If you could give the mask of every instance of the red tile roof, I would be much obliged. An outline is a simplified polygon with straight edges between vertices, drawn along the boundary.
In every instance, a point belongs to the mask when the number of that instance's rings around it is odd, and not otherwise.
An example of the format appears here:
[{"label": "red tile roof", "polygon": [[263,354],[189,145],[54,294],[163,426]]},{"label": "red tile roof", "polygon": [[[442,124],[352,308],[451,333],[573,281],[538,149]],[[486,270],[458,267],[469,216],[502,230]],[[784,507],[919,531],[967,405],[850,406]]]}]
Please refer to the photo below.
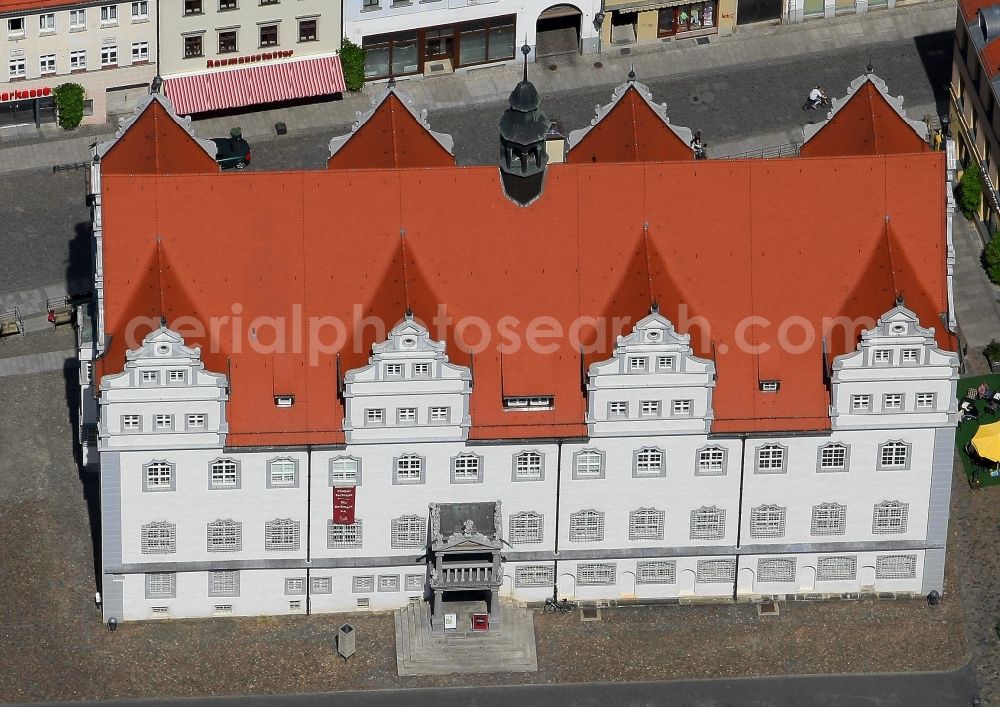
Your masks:
[{"label": "red tile roof", "polygon": [[375,107],[373,112],[346,139],[328,161],[328,169],[398,168],[451,166],[455,164],[454,156],[439,143],[403,103],[394,91],[389,91],[385,98]]},{"label": "red tile roof", "polygon": [[173,174],[211,172],[219,172],[219,165],[174,118],[158,100],[151,100],[143,111],[101,159],[102,174]]},{"label": "red tile roof", "polygon": [[[696,354],[717,360],[714,431],[739,432],[829,429],[828,392],[824,385],[821,334],[804,342],[797,324],[789,336],[802,350],[783,353],[777,343],[782,322],[803,322],[822,331],[824,317],[876,318],[891,308],[899,291],[924,325],[937,328],[939,345],[955,350],[938,316],[947,310],[944,155],[929,153],[870,157],[603,165],[550,165],[542,198],[526,209],[504,198],[496,167],[167,176],[108,176],[103,179],[106,323],[112,342],[102,370],[119,371],[123,367],[127,327],[134,317],[165,318],[202,351],[208,368],[231,376],[228,444],[242,446],[341,442],[344,412],[337,396],[337,354],[343,371],[365,364],[377,332],[370,325],[356,333],[352,322],[363,316],[379,317],[387,330],[401,319],[408,303],[437,339],[443,338],[452,361],[473,367],[472,439],[576,437],[587,434],[579,346],[565,336],[552,338],[554,353],[497,352],[501,317],[516,317],[522,342],[528,322],[543,316],[567,329],[581,317],[628,317],[632,321],[596,338],[583,327],[584,366],[610,357],[615,337],[648,313],[653,298],[681,332],[690,332]],[[243,329],[254,328],[258,346],[274,341],[264,317],[293,317],[300,309],[302,318],[336,316],[346,323],[345,340],[310,362],[309,347],[280,354],[251,352],[246,335],[233,344],[229,319],[216,350],[190,327],[217,317],[239,317]],[[504,413],[502,394],[555,395],[553,411]],[[490,327],[490,348],[470,356],[458,340],[474,345],[482,334],[476,325],[457,331],[463,317],[478,317]],[[830,357],[855,349],[859,332],[836,329],[826,336]],[[678,208],[674,195],[709,194],[708,209]],[[295,396],[295,406],[277,409],[272,399],[278,378]],[[759,393],[758,378],[780,378],[780,393]],[[740,333],[751,343],[770,347],[757,355],[740,349]],[[770,326],[737,327],[750,315],[766,318]],[[331,343],[336,332],[329,326],[321,338]]]},{"label": "red tile roof", "polygon": [[969,23],[976,19],[979,10],[997,4],[997,0],[959,0],[958,4],[960,15],[964,18],[966,23]]},{"label": "red tile roof", "polygon": [[0,0],[0,14],[20,12],[32,12],[52,8],[69,7],[93,4],[87,0]]},{"label": "red tile roof", "polygon": [[903,117],[889,103],[870,79],[864,81],[847,101],[820,130],[802,145],[799,155],[806,157],[849,155],[867,155],[930,151],[929,145]]},{"label": "red tile roof", "polygon": [[629,83],[624,93],[611,108],[567,153],[566,162],[573,163],[610,162],[650,162],[694,159],[691,147],[683,141],[653,109],[641,95],[634,84]]}]

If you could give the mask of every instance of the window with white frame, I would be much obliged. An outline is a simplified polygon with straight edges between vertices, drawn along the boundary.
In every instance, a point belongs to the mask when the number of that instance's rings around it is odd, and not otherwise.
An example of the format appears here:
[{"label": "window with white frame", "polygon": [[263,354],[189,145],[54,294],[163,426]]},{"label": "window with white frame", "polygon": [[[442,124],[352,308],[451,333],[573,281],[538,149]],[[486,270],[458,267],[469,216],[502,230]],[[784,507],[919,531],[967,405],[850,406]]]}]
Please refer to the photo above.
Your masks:
[{"label": "window with white frame", "polygon": [[411,454],[407,454],[400,457],[396,458],[394,467],[395,475],[394,479],[395,483],[421,483],[423,476],[423,459],[417,455]]},{"label": "window with white frame", "polygon": [[117,12],[117,5],[105,5],[100,8],[101,26],[116,25],[118,21]]},{"label": "window with white frame", "polygon": [[297,577],[293,578],[285,578],[285,595],[294,594],[304,594],[306,586],[304,577]]},{"label": "window with white frame", "polygon": [[883,395],[883,410],[901,410],[903,407],[903,394],[895,393],[888,393]]},{"label": "window with white frame", "polygon": [[839,443],[830,443],[820,448],[819,471],[824,472],[831,472],[846,471],[847,467],[848,453],[847,446]]},{"label": "window with white frame", "polygon": [[761,582],[791,582],[795,580],[796,570],[796,558],[762,558],[758,559],[756,577],[756,581]]},{"label": "window with white frame", "polygon": [[523,588],[540,587],[552,588],[554,584],[554,571],[552,565],[527,565],[516,567],[514,571],[514,581],[515,587]]},{"label": "window with white frame", "polygon": [[131,18],[133,22],[143,22],[149,20],[148,0],[141,0],[131,3]]},{"label": "window with white frame", "polygon": [[365,424],[371,426],[384,425],[385,413],[384,409],[365,409]]},{"label": "window with white frame", "polygon": [[70,52],[70,71],[85,71],[87,68],[87,54],[86,50],[74,50]]},{"label": "window with white frame", "polygon": [[176,596],[176,574],[172,572],[145,573],[145,598],[172,598]]},{"label": "window with white frame", "polygon": [[22,17],[15,17],[7,20],[8,38],[20,38],[25,36],[25,19]]},{"label": "window with white frame", "polygon": [[661,401],[652,401],[646,400],[644,401],[640,401],[640,415],[646,417],[656,416],[655,417],[660,416],[661,410]]},{"label": "window with white frame", "polygon": [[676,584],[676,561],[641,561],[637,563],[635,579],[636,584]]},{"label": "window with white frame", "polygon": [[696,474],[704,476],[709,475],[725,475],[726,451],[724,448],[712,446],[702,449],[698,451]]},{"label": "window with white frame", "polygon": [[908,516],[908,504],[897,501],[884,501],[874,505],[872,534],[897,534],[906,532]]},{"label": "window with white frame", "polygon": [[891,351],[886,349],[877,349],[873,351],[873,362],[876,364],[887,364],[891,362]]},{"label": "window with white frame", "polygon": [[399,575],[378,575],[378,592],[392,592],[399,591]]},{"label": "window with white frame", "polygon": [[146,490],[154,491],[159,490],[169,490],[173,488],[173,464],[163,461],[157,461],[145,465],[145,486]]},{"label": "window with white frame", "polygon": [[635,453],[634,462],[634,476],[658,476],[662,475],[665,469],[665,454],[662,450],[653,448],[642,448]]},{"label": "window with white frame", "polygon": [[692,414],[693,400],[674,400],[672,403],[672,416],[689,416]]},{"label": "window with white frame", "polygon": [[208,596],[238,596],[240,587],[238,570],[214,570],[209,572],[209,583]]},{"label": "window with white frame", "polygon": [[690,540],[708,540],[723,539],[725,532],[725,510],[712,506],[710,507],[702,507],[692,511],[690,515]]},{"label": "window with white frame", "polygon": [[425,583],[427,577],[423,574],[407,574],[404,578],[404,587],[407,592],[419,592],[423,590]]},{"label": "window with white frame", "polygon": [[624,401],[610,401],[608,407],[609,417],[628,417],[628,403]]},{"label": "window with white frame", "polygon": [[936,402],[936,398],[935,393],[917,393],[915,397],[915,405],[917,409],[934,409]]},{"label": "window with white frame", "polygon": [[311,577],[311,583],[310,592],[313,594],[332,594],[332,577]]},{"label": "window with white frame", "polygon": [[643,357],[631,357],[629,360],[629,370],[632,372],[645,372],[647,369],[647,359]]},{"label": "window with white frame", "polygon": [[616,583],[616,563],[582,563],[577,566],[577,584],[580,586],[610,586]]},{"label": "window with white frame", "polygon": [[426,544],[426,519],[416,515],[405,515],[391,520],[391,547],[395,549],[412,548],[423,548]]},{"label": "window with white frame", "polygon": [[780,388],[780,381],[772,379],[770,380],[763,380],[759,381],[759,389],[763,392],[777,392]]},{"label": "window with white frame", "polygon": [[375,587],[375,576],[356,576],[352,578],[352,592],[357,593],[373,592]]},{"label": "window with white frame", "polygon": [[415,424],[417,420],[417,412],[416,408],[410,407],[405,408],[397,408],[397,420],[398,424]]},{"label": "window with white frame", "polygon": [[220,459],[213,462],[210,466],[210,487],[214,489],[217,488],[238,488],[240,484],[239,473],[239,466],[235,460],[229,459]]},{"label": "window with white frame", "polygon": [[881,445],[879,449],[879,469],[904,469],[908,466],[909,456],[908,458],[909,445],[900,441],[892,441]]},{"label": "window with white frame", "polygon": [[101,51],[101,67],[113,67],[118,65],[118,49],[117,45],[109,45],[107,46],[102,46]]},{"label": "window with white frame", "polygon": [[79,31],[86,28],[86,10],[84,9],[70,10],[69,21],[70,31]]},{"label": "window with white frame", "polygon": [[597,450],[580,450],[574,456],[574,478],[602,478],[604,474],[604,457],[603,453]]},{"label": "window with white frame", "polygon": [[[184,383],[186,379],[186,371],[182,369],[173,369],[167,371],[167,378],[169,383]],[[148,60],[148,43],[143,42],[146,46],[146,57]],[[133,59],[135,56],[135,44],[133,44]]]},{"label": "window with white frame", "polygon": [[430,363],[413,363],[413,373],[414,377],[430,377]]},{"label": "window with white frame", "polygon": [[230,519],[225,519],[207,523],[207,552],[236,552],[242,550],[242,523]]},{"label": "window with white frame", "polygon": [[854,580],[856,577],[856,572],[857,560],[855,556],[830,556],[817,558],[816,575],[816,581],[822,581]]},{"label": "window with white frame", "polygon": [[341,548],[351,548],[356,549],[362,547],[363,538],[362,523],[361,519],[355,518],[354,524],[340,524],[336,523],[331,519],[328,521],[327,544],[328,549]]},{"label": "window with white frame", "polygon": [[543,516],[539,512],[525,511],[513,514],[509,518],[509,528],[508,541],[512,544],[520,544],[541,543],[543,539]]},{"label": "window with white frame", "polygon": [[159,430],[173,430],[173,414],[156,414],[154,417],[154,429]]},{"label": "window with white frame", "polygon": [[569,535],[569,540],[575,542],[593,542],[602,541],[604,537],[604,513],[593,509],[587,509],[570,514]]},{"label": "window with white frame", "polygon": [[291,459],[285,458],[270,461],[268,465],[268,478],[269,486],[274,487],[294,487],[297,482],[297,463]]},{"label": "window with white frame", "polygon": [[876,579],[913,579],[916,575],[916,566],[917,556],[913,554],[907,554],[905,555],[884,555],[876,557]]},{"label": "window with white frame", "polygon": [[329,486],[348,485],[359,485],[361,481],[361,473],[360,460],[352,457],[338,457],[330,460],[329,479]]},{"label": "window with white frame", "polygon": [[449,407],[431,407],[429,416],[431,422],[449,422]]},{"label": "window with white frame", "polygon": [[641,508],[630,512],[629,517],[629,539],[633,541],[642,540],[662,540],[664,536],[665,512],[654,508]]},{"label": "window with white frame", "polygon": [[290,519],[276,519],[265,523],[265,550],[298,551],[300,544],[300,522]]},{"label": "window with white frame", "polygon": [[811,530],[811,535],[816,536],[844,535],[846,531],[846,506],[835,503],[822,503],[812,507]]},{"label": "window with white frame", "polygon": [[872,396],[869,394],[856,394],[851,396],[851,411],[856,412],[869,411],[871,408],[871,400]]},{"label": "window with white frame", "polygon": [[452,459],[452,478],[455,483],[471,483],[481,481],[481,472],[482,470],[481,459],[478,455],[472,454],[462,454]]},{"label": "window with white frame", "polygon": [[750,528],[750,538],[780,538],[785,535],[786,508],[775,505],[763,505],[751,509]]},{"label": "window with white frame", "polygon": [[176,525],[168,522],[156,521],[141,526],[141,554],[171,554],[176,552]]},{"label": "window with white frame", "polygon": [[785,448],[779,445],[764,445],[757,448],[756,457],[756,471],[759,473],[780,473],[784,472],[785,466]]},{"label": "window with white frame", "polygon": [[122,416],[122,427],[123,431],[137,431],[141,429],[141,417],[137,414],[126,414]]},{"label": "window with white frame", "polygon": [[8,68],[10,79],[23,78],[26,76],[26,61],[24,57],[13,57],[9,59]]},{"label": "window with white frame", "polygon": [[919,349],[904,349],[901,353],[901,359],[903,363],[907,363],[912,364],[917,363],[919,359]]},{"label": "window with white frame", "polygon": [[537,480],[542,478],[542,457],[538,452],[526,451],[516,455],[514,459],[514,480]]},{"label": "window with white frame", "polygon": [[387,378],[396,377],[401,377],[403,374],[403,364],[399,363],[390,363],[385,365],[384,369],[385,371],[385,375]]},{"label": "window with white frame", "polygon": [[734,581],[736,570],[736,562],[733,560],[698,560],[696,567],[696,581],[703,583],[726,583]]},{"label": "window with white frame", "polygon": [[49,54],[47,55],[41,55],[39,59],[40,74],[47,75],[56,73],[56,54]]},{"label": "window with white frame", "polygon": [[206,414],[187,414],[186,419],[186,427],[189,429],[203,429],[206,425]]},{"label": "window with white frame", "polygon": [[56,31],[55,17],[55,13],[43,13],[38,16],[39,20],[39,31],[41,34],[52,33]]},{"label": "window with white frame", "polygon": [[672,371],[674,367],[674,357],[670,356],[657,356],[657,369],[662,372],[665,371]]}]

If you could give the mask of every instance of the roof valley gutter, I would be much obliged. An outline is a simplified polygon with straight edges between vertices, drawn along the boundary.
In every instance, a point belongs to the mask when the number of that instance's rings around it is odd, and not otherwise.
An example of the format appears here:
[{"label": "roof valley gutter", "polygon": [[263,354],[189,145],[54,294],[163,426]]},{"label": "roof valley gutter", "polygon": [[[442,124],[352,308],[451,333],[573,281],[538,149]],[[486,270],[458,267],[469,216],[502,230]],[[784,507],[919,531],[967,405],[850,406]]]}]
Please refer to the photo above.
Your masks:
[{"label": "roof valley gutter", "polygon": [[744,434],[740,436],[741,450],[739,492],[738,496],[737,517],[736,560],[734,569],[733,592],[733,598],[734,604],[737,600],[739,563],[741,540],[742,516],[745,473],[745,456],[747,440],[747,436]]}]

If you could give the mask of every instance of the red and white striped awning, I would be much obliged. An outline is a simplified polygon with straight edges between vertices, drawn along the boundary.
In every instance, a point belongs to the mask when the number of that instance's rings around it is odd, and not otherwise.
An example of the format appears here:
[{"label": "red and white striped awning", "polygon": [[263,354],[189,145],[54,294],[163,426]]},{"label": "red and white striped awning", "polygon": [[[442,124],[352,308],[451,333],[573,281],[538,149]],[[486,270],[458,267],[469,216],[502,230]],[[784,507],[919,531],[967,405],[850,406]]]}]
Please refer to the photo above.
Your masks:
[{"label": "red and white striped awning", "polygon": [[346,87],[339,56],[327,56],[318,58],[302,59],[218,70],[198,74],[164,79],[165,91],[178,115],[185,115],[343,92]]}]

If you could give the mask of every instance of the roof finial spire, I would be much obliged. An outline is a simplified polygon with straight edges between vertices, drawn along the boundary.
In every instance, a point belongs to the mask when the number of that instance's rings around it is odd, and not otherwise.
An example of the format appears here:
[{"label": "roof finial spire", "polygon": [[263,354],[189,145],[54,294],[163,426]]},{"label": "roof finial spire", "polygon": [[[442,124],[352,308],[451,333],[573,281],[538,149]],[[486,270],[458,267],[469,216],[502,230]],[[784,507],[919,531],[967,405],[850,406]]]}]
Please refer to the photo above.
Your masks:
[{"label": "roof finial spire", "polygon": [[630,67],[630,72],[629,70],[628,78],[629,82],[634,82],[636,79],[636,74],[634,70],[634,62]]},{"label": "roof finial spire", "polygon": [[527,58],[531,51],[531,49],[527,42],[527,37],[526,35],[524,44],[521,48],[521,52],[524,58],[523,61],[523,81],[526,82],[528,81],[527,67]]},{"label": "roof finial spire", "polygon": [[866,66],[866,73],[868,74],[872,74],[873,72],[873,67],[871,54],[868,59],[868,62]]},{"label": "roof finial spire", "polygon": [[895,300],[895,307],[901,307],[905,306],[905,301],[904,296],[902,292],[897,292]]},{"label": "roof finial spire", "polygon": [[396,85],[396,82],[395,77],[390,77],[387,84],[388,89],[391,90],[395,89]]}]

